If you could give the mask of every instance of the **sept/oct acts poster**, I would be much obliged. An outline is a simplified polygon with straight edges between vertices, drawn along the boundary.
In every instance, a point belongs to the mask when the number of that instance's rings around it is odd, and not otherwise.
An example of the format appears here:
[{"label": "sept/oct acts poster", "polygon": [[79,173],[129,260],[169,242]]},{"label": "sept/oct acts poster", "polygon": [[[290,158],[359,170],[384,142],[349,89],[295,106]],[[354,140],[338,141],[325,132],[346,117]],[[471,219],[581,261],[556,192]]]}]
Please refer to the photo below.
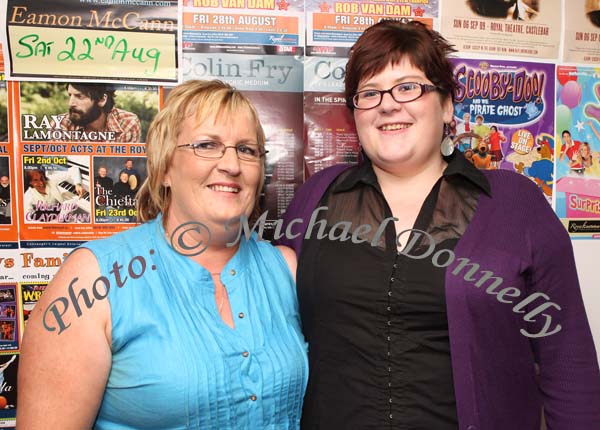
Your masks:
[{"label": "sept/oct acts poster", "polygon": [[145,148],[144,141],[149,124],[158,111],[158,87],[152,86],[90,83],[20,82],[14,86],[15,111],[18,116],[16,155],[20,238],[22,247],[72,247],[81,242],[111,235],[134,225],[137,213],[135,195],[146,177]]}]

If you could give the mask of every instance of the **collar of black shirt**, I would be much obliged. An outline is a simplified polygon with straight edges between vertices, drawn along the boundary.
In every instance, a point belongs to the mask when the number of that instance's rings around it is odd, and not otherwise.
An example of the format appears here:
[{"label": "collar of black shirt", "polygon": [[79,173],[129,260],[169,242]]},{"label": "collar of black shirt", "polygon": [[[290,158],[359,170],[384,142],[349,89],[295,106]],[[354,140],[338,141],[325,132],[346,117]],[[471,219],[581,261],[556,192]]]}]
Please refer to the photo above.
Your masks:
[{"label": "collar of black shirt", "polygon": [[[479,170],[470,162],[465,158],[462,152],[455,150],[452,155],[443,157],[448,164],[443,173],[443,177],[446,178],[457,175],[466,179],[478,187],[489,196],[491,196],[491,188],[489,182],[482,172]],[[370,185],[378,189],[380,189],[375,172],[374,172],[371,162],[363,151],[361,155],[363,161],[355,168],[350,170],[347,176],[342,180],[333,186],[331,191],[334,193],[348,191],[354,188],[358,183],[362,183]]]}]

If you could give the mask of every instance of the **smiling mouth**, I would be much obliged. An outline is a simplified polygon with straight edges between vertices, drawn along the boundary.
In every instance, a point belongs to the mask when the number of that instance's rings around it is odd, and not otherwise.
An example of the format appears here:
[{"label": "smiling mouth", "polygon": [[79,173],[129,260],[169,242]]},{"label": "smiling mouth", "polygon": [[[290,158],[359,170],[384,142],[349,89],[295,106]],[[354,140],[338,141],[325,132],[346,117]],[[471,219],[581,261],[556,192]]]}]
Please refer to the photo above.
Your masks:
[{"label": "smiling mouth", "polygon": [[386,124],[378,128],[381,130],[384,131],[393,131],[405,129],[409,128],[412,124],[406,123],[395,123],[393,124]]},{"label": "smiling mouth", "polygon": [[235,187],[220,185],[210,185],[208,186],[211,190],[216,191],[223,192],[236,193],[236,194],[240,192],[240,188],[239,187]]}]

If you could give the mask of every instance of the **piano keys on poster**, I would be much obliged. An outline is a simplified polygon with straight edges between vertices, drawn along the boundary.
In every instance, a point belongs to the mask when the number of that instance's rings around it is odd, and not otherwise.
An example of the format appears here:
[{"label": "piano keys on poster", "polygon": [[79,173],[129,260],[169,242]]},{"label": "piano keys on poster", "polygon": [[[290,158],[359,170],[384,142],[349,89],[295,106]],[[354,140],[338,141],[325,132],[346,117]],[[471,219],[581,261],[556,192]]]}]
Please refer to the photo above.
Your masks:
[{"label": "piano keys on poster", "polygon": [[25,223],[91,223],[91,206],[89,190],[89,158],[80,156],[67,156],[58,164],[39,164],[28,162],[34,157],[23,157],[23,169],[24,193],[23,204]]}]

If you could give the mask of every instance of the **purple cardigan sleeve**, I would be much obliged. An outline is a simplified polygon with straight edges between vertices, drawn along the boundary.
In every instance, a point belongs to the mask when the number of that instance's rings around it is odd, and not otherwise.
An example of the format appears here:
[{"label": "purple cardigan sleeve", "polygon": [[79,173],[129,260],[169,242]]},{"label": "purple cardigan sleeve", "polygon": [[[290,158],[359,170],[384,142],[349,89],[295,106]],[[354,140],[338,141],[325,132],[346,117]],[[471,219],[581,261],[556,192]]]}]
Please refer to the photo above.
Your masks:
[{"label": "purple cardigan sleeve", "polygon": [[536,196],[532,196],[531,204],[540,207],[540,218],[530,226],[529,235],[531,241],[532,261],[531,279],[533,290],[545,293],[561,308],[558,318],[552,325],[550,331],[557,324],[561,324],[563,332],[532,340],[534,353],[539,364],[541,377],[540,385],[544,398],[545,413],[549,430],[569,430],[600,429],[600,373],[591,331],[588,322],[582,297],[570,237],[540,192],[535,200]]},{"label": "purple cardigan sleeve", "polygon": [[[548,333],[556,329],[558,323],[562,326],[560,331],[547,337],[532,338],[532,345],[536,361],[540,367],[540,386],[544,399],[545,414],[549,430],[583,430],[600,429],[600,375],[595,348],[580,289],[571,241],[565,229],[541,193],[533,185],[532,192],[525,192],[525,187],[520,187],[527,196],[527,204],[521,209],[532,214],[526,233],[531,265],[528,269],[531,283],[531,292],[541,292],[548,295],[551,301],[562,308],[558,313],[555,309],[549,309],[546,313],[554,315],[553,321],[549,324]],[[529,333],[539,333],[546,321],[543,313],[536,318],[539,322],[531,325]]]}]

